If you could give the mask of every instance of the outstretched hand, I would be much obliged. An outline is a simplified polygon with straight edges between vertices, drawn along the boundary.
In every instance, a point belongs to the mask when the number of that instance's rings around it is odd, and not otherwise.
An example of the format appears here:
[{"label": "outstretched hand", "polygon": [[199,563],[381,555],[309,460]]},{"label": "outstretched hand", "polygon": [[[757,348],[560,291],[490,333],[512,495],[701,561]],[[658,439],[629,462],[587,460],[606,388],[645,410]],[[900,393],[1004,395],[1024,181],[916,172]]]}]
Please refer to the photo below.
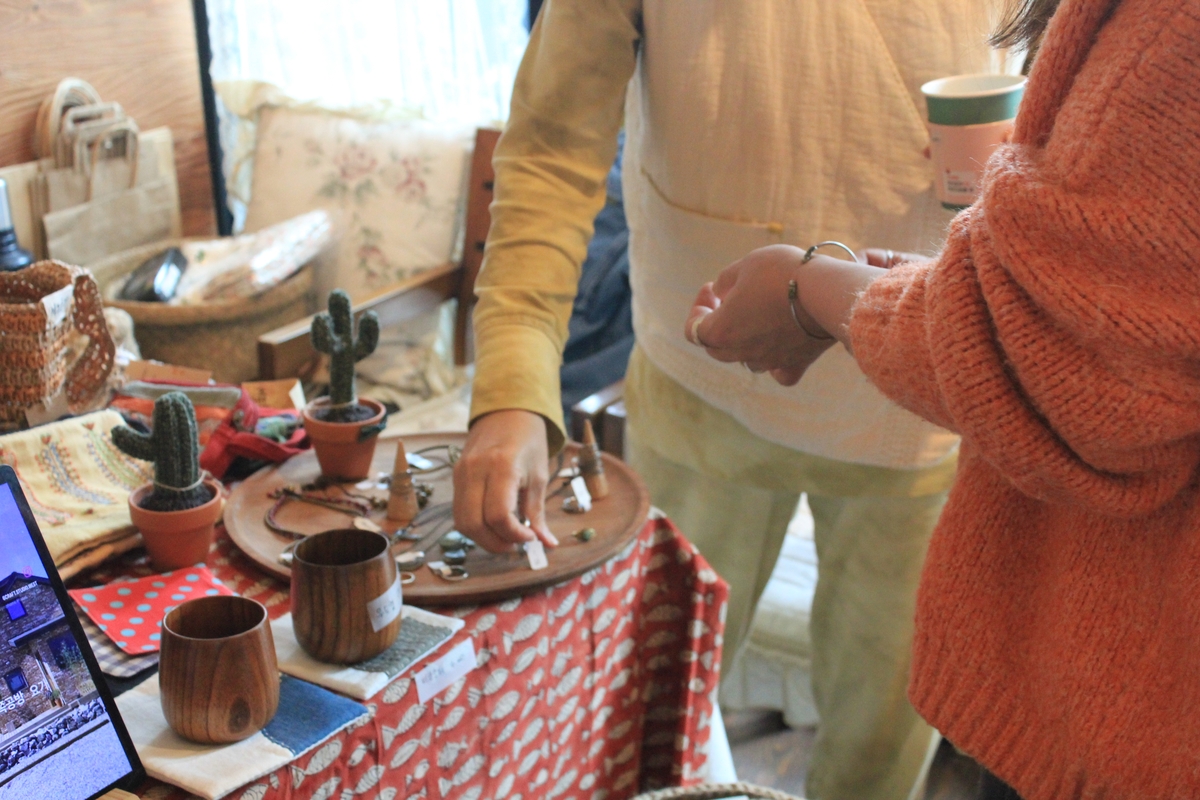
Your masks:
[{"label": "outstretched hand", "polygon": [[[849,347],[848,322],[856,296],[889,267],[918,257],[909,254],[875,249],[867,250],[858,263],[818,255],[805,263],[803,250],[792,246],[776,245],[758,249],[724,269],[714,282],[701,286],[685,325],[685,336],[715,359],[726,362],[741,362],[755,373],[767,371],[782,385],[794,385],[817,359],[838,340]],[[797,282],[798,296],[789,302],[789,281]]]},{"label": "outstretched hand", "polygon": [[544,501],[549,477],[548,449],[545,420],[539,415],[530,411],[512,409],[492,412],[476,420],[470,430],[461,456],[455,465],[453,511],[457,529],[491,552],[511,552],[517,544],[539,539],[551,548],[559,543],[546,525]]},{"label": "outstretched hand", "polygon": [[804,329],[793,318],[788,299],[788,283],[797,277],[803,264],[804,251],[792,246],[776,245],[756,250],[723,270],[715,281],[701,287],[687,320],[685,334],[690,341],[703,347],[710,356],[722,362],[741,362],[753,372],[768,372],[782,385],[796,384],[805,372],[835,341],[804,308],[799,298],[795,304],[797,316]]}]

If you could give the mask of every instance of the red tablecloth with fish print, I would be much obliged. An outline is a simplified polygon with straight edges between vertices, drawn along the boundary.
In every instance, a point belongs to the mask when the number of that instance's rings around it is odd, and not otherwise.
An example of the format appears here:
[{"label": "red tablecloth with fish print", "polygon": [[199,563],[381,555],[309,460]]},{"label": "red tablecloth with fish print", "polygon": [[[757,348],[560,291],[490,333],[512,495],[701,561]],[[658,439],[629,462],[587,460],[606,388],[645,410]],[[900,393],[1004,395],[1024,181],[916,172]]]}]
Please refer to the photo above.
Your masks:
[{"label": "red tablecloth with fish print", "polygon": [[[651,519],[630,547],[597,569],[555,587],[496,604],[439,611],[463,618],[466,628],[367,702],[372,720],[336,735],[292,764],[227,795],[234,800],[537,800],[550,799],[623,800],[646,788],[694,783],[706,776],[706,753],[717,686],[727,586],[667,519]],[[207,561],[212,572],[237,593],[264,602],[274,619],[288,611],[287,585],[259,571],[222,532]],[[423,705],[411,676],[466,637],[473,637],[479,667]],[[182,800],[188,793],[150,780],[138,793],[143,800]],[[141,575],[146,568],[128,567],[122,574]]]}]

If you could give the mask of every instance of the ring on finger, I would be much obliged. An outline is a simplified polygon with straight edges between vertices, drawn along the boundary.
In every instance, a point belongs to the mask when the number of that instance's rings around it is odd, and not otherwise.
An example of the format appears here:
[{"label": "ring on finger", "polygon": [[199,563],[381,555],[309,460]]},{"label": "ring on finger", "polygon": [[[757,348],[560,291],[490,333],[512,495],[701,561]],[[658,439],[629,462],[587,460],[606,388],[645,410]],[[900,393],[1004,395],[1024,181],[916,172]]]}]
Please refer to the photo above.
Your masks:
[{"label": "ring on finger", "polygon": [[705,315],[701,315],[694,318],[691,324],[690,329],[691,338],[696,345],[707,348],[707,345],[704,344],[700,337],[699,330],[699,326]]}]

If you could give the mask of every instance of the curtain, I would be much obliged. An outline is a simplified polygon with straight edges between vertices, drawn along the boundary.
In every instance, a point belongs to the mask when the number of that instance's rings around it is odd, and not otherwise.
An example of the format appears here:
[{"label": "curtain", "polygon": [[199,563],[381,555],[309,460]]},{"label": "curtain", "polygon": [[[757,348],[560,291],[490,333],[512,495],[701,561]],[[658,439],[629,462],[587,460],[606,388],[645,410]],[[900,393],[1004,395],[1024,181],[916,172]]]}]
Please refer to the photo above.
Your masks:
[{"label": "curtain", "polygon": [[244,0],[206,0],[213,56],[211,74],[214,81],[255,79],[276,85],[291,97],[336,106],[352,106],[386,100],[438,121],[487,124],[506,118],[516,70],[528,38],[523,24],[529,8],[525,0]]},{"label": "curtain", "polygon": [[[212,58],[210,76],[216,84],[263,82],[279,88],[288,97],[336,108],[389,105],[434,121],[467,126],[500,125],[507,116],[513,82],[529,36],[525,27],[528,0],[206,0]],[[218,101],[218,127],[222,153],[222,169],[235,233],[243,228],[252,175],[255,126],[246,109],[233,110]]]}]

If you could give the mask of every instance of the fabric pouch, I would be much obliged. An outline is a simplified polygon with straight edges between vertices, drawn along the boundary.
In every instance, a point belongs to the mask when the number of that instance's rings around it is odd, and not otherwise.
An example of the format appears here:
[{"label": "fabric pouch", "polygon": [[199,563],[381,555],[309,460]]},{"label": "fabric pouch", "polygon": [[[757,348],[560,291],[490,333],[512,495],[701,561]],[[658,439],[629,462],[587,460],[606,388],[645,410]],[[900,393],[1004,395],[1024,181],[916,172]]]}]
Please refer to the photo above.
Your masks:
[{"label": "fabric pouch", "polygon": [[114,641],[118,648],[131,655],[157,652],[160,648],[160,623],[168,611],[186,600],[207,596],[235,594],[218,581],[207,568],[201,566],[128,581],[118,581],[101,587],[68,590],[69,594],[95,624]]},{"label": "fabric pouch", "polygon": [[[104,410],[0,437],[0,462],[13,467],[51,554],[64,577],[77,572],[76,561],[89,558],[99,549],[127,539],[135,531],[131,524],[127,499],[132,491],[152,478],[150,464],[125,455],[112,444],[110,432],[122,419],[116,411]],[[108,550],[106,556],[120,550]]]},{"label": "fabric pouch", "polygon": [[133,677],[158,664],[159,656],[157,652],[150,652],[140,655],[130,655],[120,650],[116,645],[92,620],[76,603],[76,612],[89,644],[101,669],[105,674],[116,678],[125,679]]}]

